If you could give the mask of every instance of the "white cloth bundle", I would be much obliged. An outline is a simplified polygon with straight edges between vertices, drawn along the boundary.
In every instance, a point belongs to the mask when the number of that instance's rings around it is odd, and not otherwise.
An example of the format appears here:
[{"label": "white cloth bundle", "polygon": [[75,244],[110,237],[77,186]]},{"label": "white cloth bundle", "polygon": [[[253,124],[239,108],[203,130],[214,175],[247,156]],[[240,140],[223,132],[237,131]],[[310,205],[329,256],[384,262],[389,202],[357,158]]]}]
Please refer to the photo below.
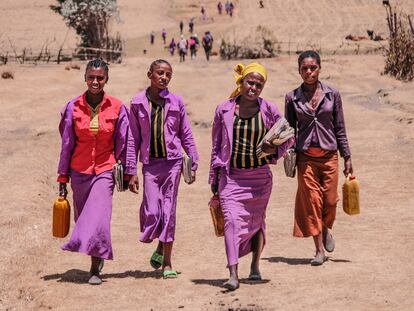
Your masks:
[{"label": "white cloth bundle", "polygon": [[289,123],[284,117],[280,117],[272,127],[266,134],[257,147],[256,152],[257,156],[260,158],[270,155],[262,151],[262,144],[266,141],[273,145],[278,146],[282,144],[292,137],[294,137],[295,133],[294,128],[290,127]]}]

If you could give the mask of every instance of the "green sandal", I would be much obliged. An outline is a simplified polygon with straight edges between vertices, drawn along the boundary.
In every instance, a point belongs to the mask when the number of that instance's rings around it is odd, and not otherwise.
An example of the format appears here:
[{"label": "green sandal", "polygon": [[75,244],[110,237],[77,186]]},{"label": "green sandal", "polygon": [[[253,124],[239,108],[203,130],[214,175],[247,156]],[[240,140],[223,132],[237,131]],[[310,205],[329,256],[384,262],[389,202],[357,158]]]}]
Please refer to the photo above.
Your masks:
[{"label": "green sandal", "polygon": [[151,267],[156,270],[160,268],[162,266],[163,260],[163,255],[159,254],[156,252],[154,252],[151,257],[150,262]]},{"label": "green sandal", "polygon": [[173,278],[177,278],[178,274],[176,270],[164,270],[163,273],[163,277],[164,279]]}]

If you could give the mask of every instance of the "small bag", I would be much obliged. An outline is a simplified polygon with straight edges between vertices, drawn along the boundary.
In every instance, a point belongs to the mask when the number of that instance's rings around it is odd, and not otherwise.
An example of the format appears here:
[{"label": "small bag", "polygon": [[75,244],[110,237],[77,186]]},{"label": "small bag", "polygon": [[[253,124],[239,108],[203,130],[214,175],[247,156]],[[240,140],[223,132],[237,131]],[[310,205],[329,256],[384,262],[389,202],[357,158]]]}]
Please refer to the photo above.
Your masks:
[{"label": "small bag", "polygon": [[343,194],[343,209],[346,214],[351,215],[355,215],[360,213],[359,195],[360,185],[359,187],[359,182],[357,181],[355,176],[351,176],[351,174],[348,174],[342,188]]},{"label": "small bag", "polygon": [[123,192],[124,190],[124,179],[123,181],[124,176],[123,171],[123,167],[120,160],[112,167],[112,172],[116,187],[117,191],[119,192]]},{"label": "small bag", "polygon": [[220,203],[219,196],[217,195],[213,195],[213,196],[210,200],[209,205],[210,211],[212,218],[213,224],[215,231],[216,236],[219,237],[224,236],[224,217],[222,209]]},{"label": "small bag", "polygon": [[192,158],[188,156],[188,155],[184,153],[183,155],[182,166],[182,172],[184,179],[184,180],[187,184],[191,184],[194,181],[192,175]]},{"label": "small bag", "polygon": [[70,205],[67,199],[63,196],[59,196],[54,203],[53,208],[53,215],[52,232],[54,237],[62,238],[66,237],[69,231],[70,223]]},{"label": "small bag", "polygon": [[293,178],[295,177],[296,169],[296,153],[294,149],[288,149],[286,152],[285,156],[284,154],[284,163],[283,161],[285,173],[287,177],[291,177]]}]

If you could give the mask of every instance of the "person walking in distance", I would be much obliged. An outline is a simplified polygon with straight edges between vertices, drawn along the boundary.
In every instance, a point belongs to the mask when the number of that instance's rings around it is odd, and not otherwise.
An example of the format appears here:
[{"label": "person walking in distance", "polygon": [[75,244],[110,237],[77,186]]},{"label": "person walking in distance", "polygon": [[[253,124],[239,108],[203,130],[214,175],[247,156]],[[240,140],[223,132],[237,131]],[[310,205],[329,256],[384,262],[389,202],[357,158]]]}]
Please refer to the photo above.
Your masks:
[{"label": "person walking in distance", "polygon": [[180,34],[183,34],[183,30],[184,24],[182,20],[181,20],[179,24],[180,32]]},{"label": "person walking in distance", "polygon": [[180,40],[178,43],[178,50],[179,52],[180,62],[184,62],[185,61],[185,57],[187,53],[188,46],[188,42],[187,41],[184,37],[185,36],[181,35]]},{"label": "person walking in distance", "polygon": [[202,43],[205,53],[207,61],[209,61],[213,45],[213,41],[214,41],[210,31],[206,31],[205,34],[202,39]]}]

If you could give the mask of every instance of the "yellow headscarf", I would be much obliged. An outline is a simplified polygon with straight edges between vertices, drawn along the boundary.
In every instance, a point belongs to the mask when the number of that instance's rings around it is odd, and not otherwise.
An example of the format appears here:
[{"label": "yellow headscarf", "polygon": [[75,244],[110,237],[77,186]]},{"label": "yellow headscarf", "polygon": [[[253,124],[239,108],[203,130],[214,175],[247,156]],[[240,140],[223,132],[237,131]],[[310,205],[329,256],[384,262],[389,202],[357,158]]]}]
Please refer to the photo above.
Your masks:
[{"label": "yellow headscarf", "polygon": [[265,67],[258,63],[250,63],[249,65],[245,66],[242,64],[238,64],[233,68],[236,73],[234,76],[236,80],[236,84],[237,86],[235,90],[231,93],[230,98],[240,95],[241,90],[240,89],[241,83],[244,77],[248,74],[253,72],[258,73],[263,76],[263,77],[266,83],[267,77],[267,71]]}]

